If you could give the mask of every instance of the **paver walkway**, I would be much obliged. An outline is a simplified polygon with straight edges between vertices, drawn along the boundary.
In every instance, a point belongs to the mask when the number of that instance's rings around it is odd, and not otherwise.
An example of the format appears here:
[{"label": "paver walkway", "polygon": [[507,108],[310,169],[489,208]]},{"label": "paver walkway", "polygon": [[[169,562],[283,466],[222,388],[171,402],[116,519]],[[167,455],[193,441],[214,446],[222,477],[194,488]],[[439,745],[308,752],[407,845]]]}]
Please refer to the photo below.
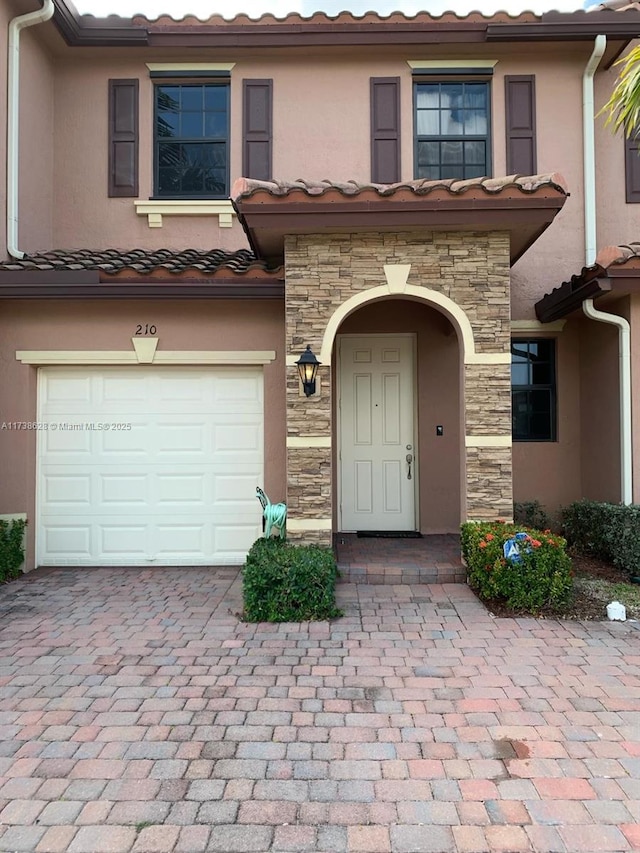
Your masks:
[{"label": "paver walkway", "polygon": [[333,536],[338,565],[342,576],[347,581],[357,583],[413,584],[454,583],[465,582],[467,572],[461,562],[460,535],[426,535],[419,538],[361,538],[352,533],[338,533]]},{"label": "paver walkway", "polygon": [[240,585],[236,570],[170,569],[40,570],[0,589],[0,850],[46,853],[164,853],[302,851],[393,853],[499,851],[626,851],[640,848],[639,715],[640,633],[632,624],[493,619],[464,586],[340,585],[338,594],[346,616],[332,623],[257,625],[239,623]]}]

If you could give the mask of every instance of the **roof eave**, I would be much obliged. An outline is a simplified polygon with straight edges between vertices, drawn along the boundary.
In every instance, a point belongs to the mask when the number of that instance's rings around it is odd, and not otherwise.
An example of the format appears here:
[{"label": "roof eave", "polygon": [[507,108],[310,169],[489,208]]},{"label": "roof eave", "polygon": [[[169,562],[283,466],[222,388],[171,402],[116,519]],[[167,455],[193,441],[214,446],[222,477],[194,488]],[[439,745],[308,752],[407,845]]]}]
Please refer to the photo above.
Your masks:
[{"label": "roof eave", "polygon": [[535,305],[537,319],[542,323],[548,323],[565,317],[574,311],[580,308],[584,300],[589,298],[594,299],[611,290],[611,282],[604,268],[597,266],[588,271],[583,271],[582,275],[562,284],[562,285],[540,299]]},{"label": "roof eave", "polygon": [[54,22],[67,44],[74,47],[93,46],[146,46],[148,42],[148,36],[146,28],[134,26],[131,20],[114,16],[106,18],[96,18],[80,15],[71,0],[55,0]]},{"label": "roof eave", "polygon": [[384,198],[373,201],[350,200],[334,203],[312,198],[300,201],[290,201],[288,195],[269,202],[258,202],[255,196],[234,199],[234,206],[254,252],[268,262],[283,262],[285,236],[342,232],[423,230],[428,231],[459,230],[480,232],[507,231],[511,234],[511,264],[515,263],[549,226],[564,204],[566,196],[562,194],[538,196],[532,193],[521,198],[474,198],[463,196],[453,199],[402,201]]}]

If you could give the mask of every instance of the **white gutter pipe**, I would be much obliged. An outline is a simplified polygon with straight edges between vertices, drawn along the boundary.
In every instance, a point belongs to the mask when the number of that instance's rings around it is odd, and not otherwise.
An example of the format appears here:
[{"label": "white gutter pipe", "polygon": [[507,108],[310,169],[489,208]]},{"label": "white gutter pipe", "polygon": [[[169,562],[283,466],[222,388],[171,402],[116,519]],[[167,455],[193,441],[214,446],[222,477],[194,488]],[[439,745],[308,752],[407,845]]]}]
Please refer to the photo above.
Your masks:
[{"label": "white gutter pipe", "polygon": [[621,464],[621,502],[630,505],[633,501],[632,460],[631,400],[630,323],[624,318],[613,314],[600,311],[595,308],[592,299],[585,299],[582,304],[584,314],[590,319],[614,325],[618,328],[619,354],[620,432]]},{"label": "white gutter pipe", "polygon": [[20,99],[19,82],[20,60],[20,34],[23,29],[45,22],[53,16],[55,9],[53,0],[43,0],[42,9],[16,17],[10,21],[8,40],[7,107],[7,195],[6,206],[7,228],[7,250],[10,256],[21,260],[25,255],[18,247],[19,169],[19,105]]},{"label": "white gutter pipe", "polygon": [[606,48],[607,40],[605,35],[598,35],[595,40],[594,48],[583,74],[583,137],[584,159],[584,215],[585,237],[585,266],[591,266],[595,261],[597,252],[596,229],[596,188],[595,165],[594,92],[594,75]]},{"label": "white gutter pipe", "polygon": [[[625,318],[596,309],[592,299],[585,299],[582,304],[584,315],[593,320],[613,325],[618,328],[619,350],[620,443],[621,479],[621,501],[627,505],[633,502],[631,395],[631,358],[630,325]],[[597,251],[596,206],[594,86],[593,78],[606,47],[606,36],[598,35],[595,40],[594,48],[583,74],[583,137],[584,159],[584,213],[585,235],[585,266],[591,266],[595,263]]]}]

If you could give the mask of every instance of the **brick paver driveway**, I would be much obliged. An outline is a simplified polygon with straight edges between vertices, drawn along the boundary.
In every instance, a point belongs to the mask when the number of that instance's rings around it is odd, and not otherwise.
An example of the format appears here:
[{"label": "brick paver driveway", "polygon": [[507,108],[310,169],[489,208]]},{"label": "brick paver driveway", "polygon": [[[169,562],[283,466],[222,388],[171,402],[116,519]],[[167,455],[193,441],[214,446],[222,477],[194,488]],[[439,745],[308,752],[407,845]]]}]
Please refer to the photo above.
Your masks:
[{"label": "brick paver driveway", "polygon": [[632,625],[493,619],[465,587],[340,585],[339,596],[347,615],[331,624],[250,625],[239,622],[240,582],[236,570],[172,569],[41,570],[0,589],[0,850],[87,853],[234,851],[344,851],[410,853],[417,851],[624,851],[640,848],[639,713],[640,632]]}]

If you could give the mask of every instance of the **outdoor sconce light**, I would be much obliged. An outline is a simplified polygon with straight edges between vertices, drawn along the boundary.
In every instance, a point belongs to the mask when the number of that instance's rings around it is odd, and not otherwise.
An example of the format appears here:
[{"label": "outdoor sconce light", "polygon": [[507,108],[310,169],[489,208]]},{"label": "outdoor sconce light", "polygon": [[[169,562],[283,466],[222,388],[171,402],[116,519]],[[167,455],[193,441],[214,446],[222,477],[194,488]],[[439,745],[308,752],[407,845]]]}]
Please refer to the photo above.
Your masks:
[{"label": "outdoor sconce light", "polygon": [[308,397],[316,393],[316,376],[320,363],[311,349],[310,345],[307,345],[305,352],[303,352],[296,364],[305,395]]}]

